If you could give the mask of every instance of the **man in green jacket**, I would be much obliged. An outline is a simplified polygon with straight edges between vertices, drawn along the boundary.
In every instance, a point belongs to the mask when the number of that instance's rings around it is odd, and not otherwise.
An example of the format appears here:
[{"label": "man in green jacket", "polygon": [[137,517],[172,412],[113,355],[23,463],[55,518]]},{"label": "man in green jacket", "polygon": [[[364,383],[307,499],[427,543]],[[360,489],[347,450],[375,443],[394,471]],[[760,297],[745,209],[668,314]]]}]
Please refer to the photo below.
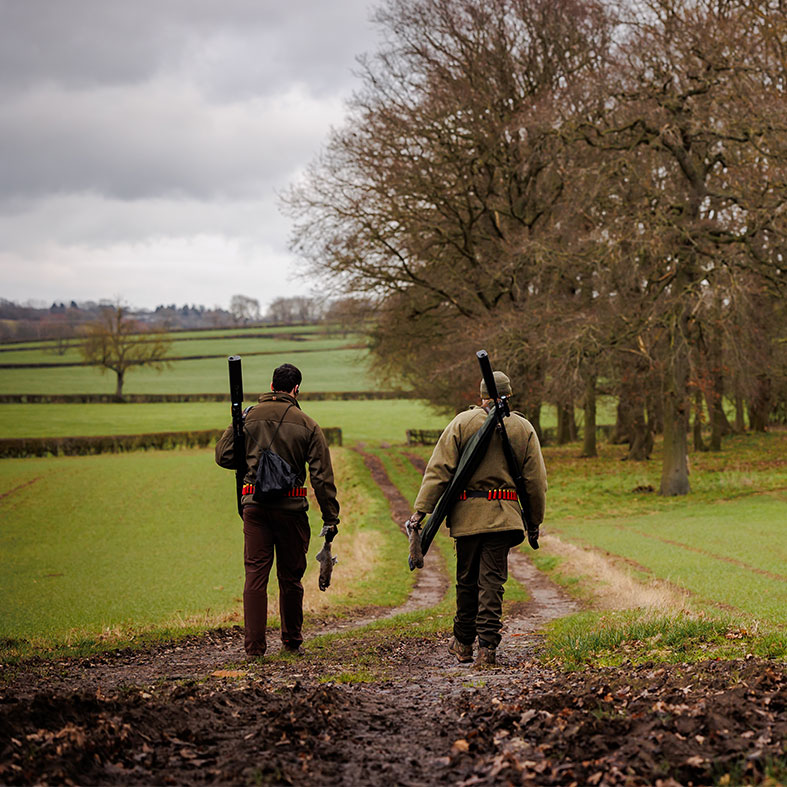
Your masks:
[{"label": "man in green jacket", "polygon": [[[448,514],[447,525],[455,541],[457,561],[456,612],[449,651],[461,662],[473,661],[473,646],[477,637],[479,647],[475,665],[495,664],[496,649],[501,639],[503,586],[508,577],[508,549],[524,541],[525,531],[517,500],[515,485],[504,455],[501,436],[495,431],[487,452]],[[482,380],[480,389],[481,407],[474,406],[456,416],[443,432],[428,463],[410,522],[416,524],[432,512],[455,472],[464,447],[486,420],[491,404],[486,386]],[[537,526],[543,522],[547,487],[546,471],[537,435],[532,425],[522,414],[513,411],[504,423],[516,458],[520,463],[528,495],[532,525]],[[497,370],[493,375],[500,396],[511,396],[510,378]]]},{"label": "man in green jacket", "polygon": [[[300,409],[297,399],[302,378],[300,371],[289,363],[274,369],[270,393],[260,396],[259,403],[245,413],[246,470],[241,501],[243,509],[245,577],[244,594],[245,651],[249,657],[260,657],[266,652],[267,600],[267,584],[275,553],[280,597],[281,637],[285,651],[299,653],[302,642],[303,590],[301,580],[306,568],[306,559],[310,538],[305,481],[307,463],[310,481],[331,541],[338,529],[339,510],[329,449],[323,433],[317,423]],[[258,501],[253,497],[260,454],[269,448],[288,463],[297,477],[297,483],[289,493]],[[216,462],[222,467],[235,470],[237,465],[233,449],[233,432],[231,424],[218,441],[215,450]]]}]

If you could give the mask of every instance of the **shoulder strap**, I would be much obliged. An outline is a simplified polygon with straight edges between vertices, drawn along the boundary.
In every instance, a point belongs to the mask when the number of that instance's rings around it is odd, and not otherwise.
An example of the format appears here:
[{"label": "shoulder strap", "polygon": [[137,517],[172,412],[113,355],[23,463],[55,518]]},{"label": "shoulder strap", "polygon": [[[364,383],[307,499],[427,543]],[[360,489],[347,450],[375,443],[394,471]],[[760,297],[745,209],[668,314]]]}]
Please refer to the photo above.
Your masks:
[{"label": "shoulder strap", "polygon": [[[276,428],[267,448],[263,449],[263,451],[270,450],[272,444],[276,437],[285,417],[290,408],[295,405],[289,403],[285,411],[277,425]],[[258,441],[257,441],[252,433],[247,430],[244,422],[244,430],[252,440],[258,447],[263,448]]]},{"label": "shoulder strap", "polygon": [[277,426],[266,450],[270,450],[271,446],[275,439],[282,424],[285,417],[289,410],[294,404],[290,403],[285,410],[285,411],[277,425]]}]

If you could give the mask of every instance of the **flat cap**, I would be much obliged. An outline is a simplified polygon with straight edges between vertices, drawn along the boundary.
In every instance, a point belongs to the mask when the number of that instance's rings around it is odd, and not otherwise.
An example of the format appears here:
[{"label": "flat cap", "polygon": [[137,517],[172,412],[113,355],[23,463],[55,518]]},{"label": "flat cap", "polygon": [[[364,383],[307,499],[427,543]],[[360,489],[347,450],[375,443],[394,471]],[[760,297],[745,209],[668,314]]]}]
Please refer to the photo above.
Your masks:
[{"label": "flat cap", "polygon": [[[512,392],[509,376],[500,371],[494,371],[493,375],[499,396],[511,396]],[[482,378],[480,385],[480,397],[483,399],[488,399],[490,398],[485,381]]]}]

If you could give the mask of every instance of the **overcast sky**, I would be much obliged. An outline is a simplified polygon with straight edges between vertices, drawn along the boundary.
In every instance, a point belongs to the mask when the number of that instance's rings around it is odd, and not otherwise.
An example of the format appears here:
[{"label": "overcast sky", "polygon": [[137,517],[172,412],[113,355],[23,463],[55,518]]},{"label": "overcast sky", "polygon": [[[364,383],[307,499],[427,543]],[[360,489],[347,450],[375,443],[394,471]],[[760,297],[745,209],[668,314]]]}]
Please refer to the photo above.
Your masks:
[{"label": "overcast sky", "polygon": [[265,305],[279,295],[310,294],[315,283],[306,281],[286,247],[291,226],[278,209],[277,194],[293,181],[318,151],[331,126],[341,125],[345,101],[359,84],[352,73],[357,55],[375,49],[376,31],[369,22],[372,0],[0,0],[0,297],[17,301],[68,301],[119,297],[133,306],[152,307],[160,303],[219,305],[226,308],[233,293],[245,293]]}]

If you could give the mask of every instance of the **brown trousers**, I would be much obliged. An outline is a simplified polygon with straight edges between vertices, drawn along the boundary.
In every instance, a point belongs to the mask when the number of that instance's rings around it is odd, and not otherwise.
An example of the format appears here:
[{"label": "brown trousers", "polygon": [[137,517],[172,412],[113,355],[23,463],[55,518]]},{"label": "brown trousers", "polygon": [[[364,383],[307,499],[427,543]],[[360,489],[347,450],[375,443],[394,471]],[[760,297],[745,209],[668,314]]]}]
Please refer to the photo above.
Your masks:
[{"label": "brown trousers", "polygon": [[306,568],[310,529],[306,512],[286,512],[253,504],[243,508],[245,582],[243,595],[245,634],[245,650],[248,656],[261,656],[266,652],[267,602],[267,585],[275,553],[279,591],[279,604],[281,623],[281,639],[286,648],[297,648],[302,643],[303,601],[303,588],[301,580]]},{"label": "brown trousers", "polygon": [[508,555],[512,540],[512,532],[486,533],[455,538],[457,560],[456,609],[453,631],[457,640],[464,644],[472,644],[477,636],[481,645],[495,649],[501,640],[503,587],[508,577]]}]

